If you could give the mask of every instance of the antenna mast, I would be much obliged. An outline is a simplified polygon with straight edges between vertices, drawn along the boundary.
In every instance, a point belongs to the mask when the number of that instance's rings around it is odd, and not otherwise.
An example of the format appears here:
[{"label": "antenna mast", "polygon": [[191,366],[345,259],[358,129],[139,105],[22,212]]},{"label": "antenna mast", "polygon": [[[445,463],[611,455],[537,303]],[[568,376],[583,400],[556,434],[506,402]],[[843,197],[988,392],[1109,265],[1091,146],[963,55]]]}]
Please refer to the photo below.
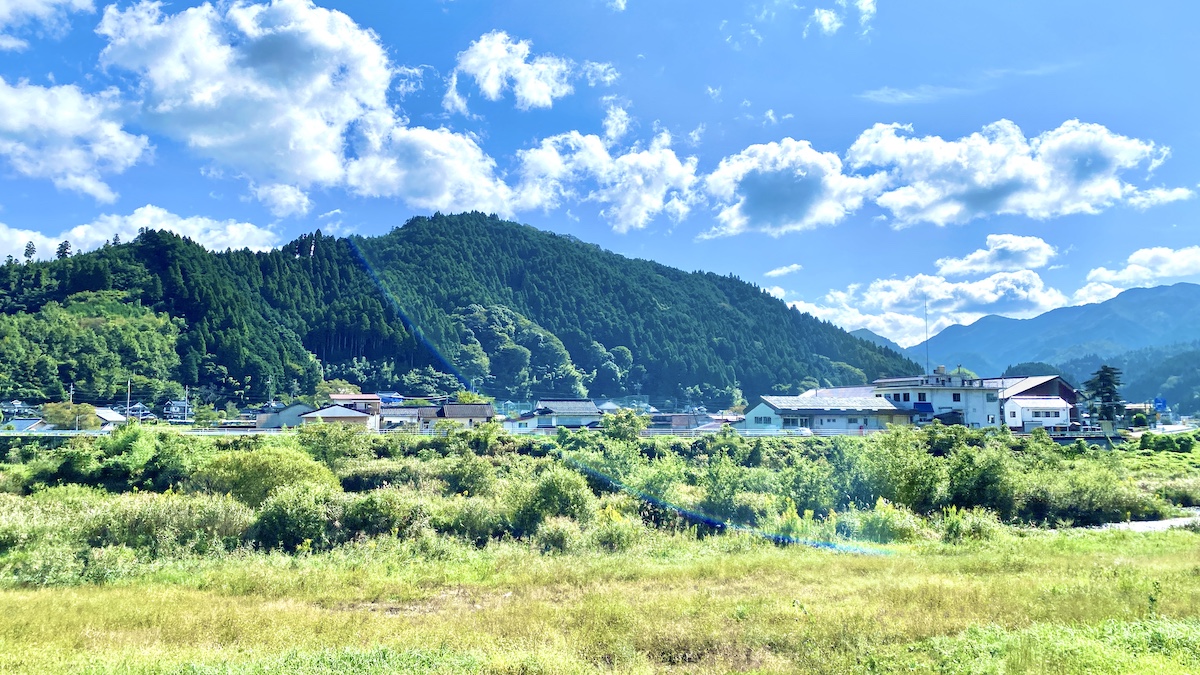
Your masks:
[{"label": "antenna mast", "polygon": [[928,319],[927,294],[923,295],[925,328],[926,366],[925,373],[928,374],[931,372],[930,367],[929,344],[929,328]]}]

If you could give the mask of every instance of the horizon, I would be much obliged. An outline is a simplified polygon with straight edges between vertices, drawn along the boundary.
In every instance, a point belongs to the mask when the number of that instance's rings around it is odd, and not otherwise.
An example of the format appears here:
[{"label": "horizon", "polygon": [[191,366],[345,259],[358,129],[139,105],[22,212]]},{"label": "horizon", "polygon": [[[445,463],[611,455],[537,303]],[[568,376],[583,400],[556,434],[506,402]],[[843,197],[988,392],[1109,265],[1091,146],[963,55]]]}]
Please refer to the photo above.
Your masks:
[{"label": "horizon", "polygon": [[28,241],[47,259],[63,239],[84,251],[147,226],[186,234],[209,249],[277,247],[303,233],[378,235],[412,216],[474,209],[680,269],[736,275],[796,307],[848,330],[864,328],[908,347],[924,340],[923,299],[929,300],[930,336],[989,315],[1028,319],[1054,309],[1106,300],[1126,289],[1200,281],[1200,231],[1185,224],[1199,213],[1200,143],[1189,115],[1198,94],[1178,84],[1191,51],[1188,29],[1200,8],[1184,2],[1160,3],[1131,14],[1114,5],[902,6],[886,0],[824,0],[808,7],[776,0],[740,5],[592,1],[564,6],[523,1],[486,9],[431,0],[396,8],[349,0],[211,4],[35,0],[0,15],[0,180],[0,254],[21,258]]}]

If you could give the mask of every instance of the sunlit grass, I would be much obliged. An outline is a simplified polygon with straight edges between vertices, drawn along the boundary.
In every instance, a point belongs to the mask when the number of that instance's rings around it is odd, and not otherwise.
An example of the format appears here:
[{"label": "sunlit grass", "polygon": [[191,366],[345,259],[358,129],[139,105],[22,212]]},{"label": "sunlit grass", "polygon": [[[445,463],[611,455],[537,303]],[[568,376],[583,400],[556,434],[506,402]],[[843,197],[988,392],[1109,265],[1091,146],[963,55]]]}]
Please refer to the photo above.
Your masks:
[{"label": "sunlit grass", "polygon": [[1196,672],[1200,657],[1200,536],[1186,530],[1147,535],[1120,532],[1035,532],[967,545],[926,544],[890,547],[892,556],[859,556],[798,547],[780,548],[749,537],[658,537],[625,554],[540,555],[523,543],[501,543],[478,549],[442,538],[414,549],[414,543],[375,539],[316,555],[247,554],[173,561],[110,585],[0,592],[0,669],[27,672],[649,672],[673,669],[689,672],[884,672],[939,669],[948,672]]}]

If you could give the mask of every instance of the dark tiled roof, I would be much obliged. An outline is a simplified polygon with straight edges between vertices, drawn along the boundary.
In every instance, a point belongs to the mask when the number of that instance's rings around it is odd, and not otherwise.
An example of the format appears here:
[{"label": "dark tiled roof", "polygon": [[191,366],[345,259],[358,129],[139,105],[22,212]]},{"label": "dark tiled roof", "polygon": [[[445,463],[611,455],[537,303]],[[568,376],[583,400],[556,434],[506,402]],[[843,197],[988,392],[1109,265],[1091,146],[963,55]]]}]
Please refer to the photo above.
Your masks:
[{"label": "dark tiled roof", "polygon": [[545,409],[555,414],[570,415],[598,415],[602,414],[600,410],[591,399],[541,399],[536,405],[536,409]]},{"label": "dark tiled roof", "polygon": [[438,417],[457,419],[478,419],[491,418],[495,416],[495,412],[492,404],[445,404],[439,413]]}]

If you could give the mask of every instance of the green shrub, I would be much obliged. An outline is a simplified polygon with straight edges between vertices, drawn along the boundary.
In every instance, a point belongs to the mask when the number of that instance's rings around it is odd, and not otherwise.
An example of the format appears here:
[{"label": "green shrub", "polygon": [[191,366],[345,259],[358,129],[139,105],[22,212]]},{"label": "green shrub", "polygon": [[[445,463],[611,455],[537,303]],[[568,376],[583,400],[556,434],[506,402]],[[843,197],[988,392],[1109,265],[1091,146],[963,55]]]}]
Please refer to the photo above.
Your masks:
[{"label": "green shrub", "polygon": [[983,541],[992,539],[1001,531],[1003,527],[994,513],[977,507],[971,510],[961,509],[951,506],[943,512],[940,524],[942,531],[942,541],[946,543],[959,543],[965,540]]},{"label": "green shrub", "polygon": [[600,509],[589,530],[588,537],[594,546],[603,550],[614,552],[626,551],[634,547],[641,539],[646,530],[639,519],[631,518],[621,513],[610,504],[604,508]]},{"label": "green shrub", "polygon": [[264,501],[252,531],[253,539],[266,548],[278,548],[288,551],[311,551],[328,549],[341,540],[342,534],[338,528],[343,506],[340,495],[325,484],[298,483],[280,486]]},{"label": "green shrub", "polygon": [[424,505],[415,495],[394,489],[380,489],[346,498],[342,523],[347,536],[362,535],[368,536],[391,535],[406,537],[412,536],[415,532],[429,526],[429,515]]},{"label": "green shrub", "polygon": [[446,483],[449,491],[453,494],[476,495],[483,496],[491,494],[496,484],[496,471],[490,462],[469,451],[463,453],[453,460],[447,470],[442,476]]},{"label": "green shrub", "polygon": [[491,498],[454,496],[448,499],[439,499],[432,502],[430,517],[431,526],[438,532],[457,536],[477,546],[485,545],[492,538],[502,533],[506,525],[501,504]]},{"label": "green shrub", "polygon": [[199,467],[189,481],[191,489],[220,494],[227,494],[252,507],[260,506],[274,490],[282,486],[304,483],[317,484],[340,489],[340,483],[330,470],[304,453],[289,447],[268,446],[252,451],[233,451],[216,454]]},{"label": "green shrub", "polygon": [[1004,517],[1010,517],[1015,507],[1014,462],[1009,451],[999,447],[988,447],[982,448],[963,445],[951,450],[947,460],[947,478],[946,499],[950,505],[963,509],[982,507],[994,510]]},{"label": "green shrub", "polygon": [[306,452],[314,459],[333,469],[337,469],[345,461],[366,459],[371,456],[368,433],[361,427],[337,423],[325,423],[323,424],[306,424],[299,427],[296,438],[300,448]]},{"label": "green shrub", "polygon": [[145,549],[155,556],[180,550],[203,554],[211,550],[231,550],[240,544],[255,519],[249,508],[226,496],[189,496],[174,494],[139,493],[118,496],[92,512],[85,527],[88,544],[93,547],[123,546],[133,549]]},{"label": "green shrub", "polygon": [[919,516],[903,505],[897,506],[880,497],[874,509],[859,513],[859,536],[880,543],[902,542],[913,541],[927,537],[927,531]]},{"label": "green shrub", "polygon": [[422,460],[412,457],[348,461],[342,464],[338,471],[338,476],[344,490],[348,492],[362,492],[387,487],[409,486],[421,492],[440,493],[446,485],[439,477],[441,467],[440,460]]},{"label": "green shrub", "polygon": [[1026,522],[1088,526],[1120,521],[1158,519],[1169,515],[1171,507],[1158,497],[1141,492],[1131,483],[1120,480],[1111,469],[1093,464],[1085,464],[1055,471],[1035,471],[1024,474],[1017,489],[1016,502],[1016,516]]},{"label": "green shrub", "polygon": [[527,535],[534,533],[545,519],[554,516],[567,516],[581,522],[587,522],[595,499],[583,476],[564,467],[556,466],[541,474],[533,485],[528,487],[522,484],[514,485],[509,497],[513,524],[518,534]]},{"label": "green shrub", "polygon": [[569,517],[561,516],[554,516],[543,521],[539,526],[533,540],[534,545],[544,553],[567,553],[577,550],[582,540],[582,534],[578,523]]},{"label": "green shrub", "polygon": [[1182,507],[1195,507],[1200,506],[1200,478],[1190,478],[1172,480],[1162,484],[1155,491],[1155,495],[1169,502]]}]

